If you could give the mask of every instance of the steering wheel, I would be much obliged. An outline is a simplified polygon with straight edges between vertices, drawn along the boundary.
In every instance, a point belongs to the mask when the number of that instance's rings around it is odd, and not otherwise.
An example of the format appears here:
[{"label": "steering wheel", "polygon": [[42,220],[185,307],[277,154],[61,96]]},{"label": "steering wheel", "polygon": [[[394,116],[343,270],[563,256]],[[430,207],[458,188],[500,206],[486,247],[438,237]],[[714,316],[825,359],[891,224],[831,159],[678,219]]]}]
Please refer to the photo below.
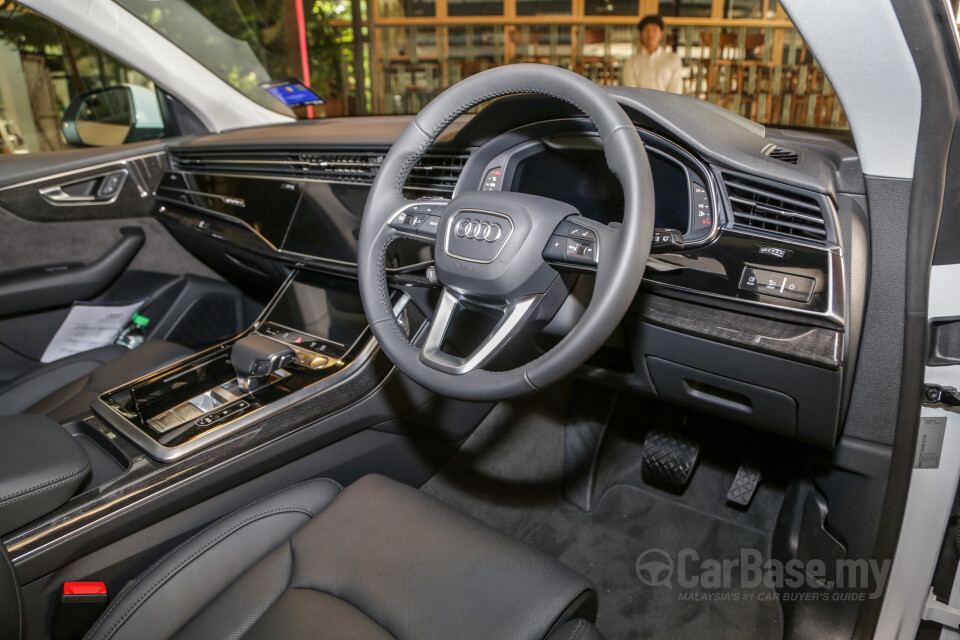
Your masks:
[{"label": "steering wheel", "polygon": [[[655,214],[652,175],[646,152],[636,129],[619,105],[599,86],[571,71],[541,64],[515,64],[486,70],[454,85],[432,100],[408,125],[384,159],[368,197],[360,228],[358,267],[359,286],[365,314],[381,348],[398,369],[424,387],[444,396],[474,401],[492,401],[521,395],[546,387],[571,373],[599,349],[619,324],[639,289],[651,245]],[[402,189],[411,170],[449,124],[472,107],[497,97],[523,93],[543,94],[570,103],[591,120],[599,132],[607,164],[622,185],[625,205],[622,225],[603,225],[582,217],[573,206],[548,198],[498,191],[461,192],[444,206],[405,199]],[[525,365],[506,371],[489,371],[482,368],[535,316],[545,296],[561,275],[551,262],[573,262],[597,271],[592,297],[578,323],[558,344]],[[392,306],[384,268],[388,245],[402,236],[424,240],[424,232],[409,224],[411,220],[432,225],[436,233],[434,244],[436,274],[443,290],[422,346],[413,345],[398,325]],[[473,306],[496,311],[499,321],[471,354],[462,357],[444,352],[444,339],[458,321],[465,321],[459,311]]]}]

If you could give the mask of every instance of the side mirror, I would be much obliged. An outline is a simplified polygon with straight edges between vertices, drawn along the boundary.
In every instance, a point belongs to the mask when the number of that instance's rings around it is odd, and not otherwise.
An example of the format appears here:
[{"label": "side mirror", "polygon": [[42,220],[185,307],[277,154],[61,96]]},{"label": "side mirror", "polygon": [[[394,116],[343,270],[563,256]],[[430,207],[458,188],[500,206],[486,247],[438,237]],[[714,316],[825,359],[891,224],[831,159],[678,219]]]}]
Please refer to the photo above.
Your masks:
[{"label": "side mirror", "polygon": [[165,128],[156,92],[143,87],[131,85],[120,85],[88,92],[77,96],[70,104],[64,114],[62,125],[64,135],[68,143],[77,147],[92,147],[109,146],[164,137]]}]

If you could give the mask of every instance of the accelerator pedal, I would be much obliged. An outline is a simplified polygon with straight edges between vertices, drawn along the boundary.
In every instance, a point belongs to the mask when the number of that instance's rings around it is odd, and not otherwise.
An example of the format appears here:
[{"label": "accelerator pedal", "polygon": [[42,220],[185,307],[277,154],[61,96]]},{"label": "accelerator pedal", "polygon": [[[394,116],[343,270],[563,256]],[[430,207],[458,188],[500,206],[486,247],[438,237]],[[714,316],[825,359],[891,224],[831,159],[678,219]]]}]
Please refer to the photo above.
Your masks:
[{"label": "accelerator pedal", "polygon": [[700,452],[700,446],[698,442],[677,433],[655,430],[651,430],[647,435],[642,449],[643,453],[642,470],[645,477],[678,489],[683,488],[688,483]]},{"label": "accelerator pedal", "polygon": [[759,468],[749,464],[745,463],[740,465],[735,478],[727,494],[727,501],[744,507],[748,506],[752,499],[760,483],[762,474]]}]

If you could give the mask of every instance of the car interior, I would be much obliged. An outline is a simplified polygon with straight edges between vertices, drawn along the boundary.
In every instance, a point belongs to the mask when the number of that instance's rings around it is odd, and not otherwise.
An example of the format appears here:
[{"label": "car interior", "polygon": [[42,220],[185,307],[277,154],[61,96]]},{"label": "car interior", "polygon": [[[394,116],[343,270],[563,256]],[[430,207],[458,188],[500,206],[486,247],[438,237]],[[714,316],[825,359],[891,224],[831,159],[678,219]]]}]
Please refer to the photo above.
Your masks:
[{"label": "car interior", "polygon": [[[808,585],[758,585],[747,595],[725,600],[701,582],[687,593],[643,586],[643,552],[695,549],[701,558],[737,559],[744,548],[782,562],[876,558],[897,433],[879,397],[896,398],[899,378],[883,368],[885,296],[871,294],[873,250],[885,232],[872,221],[865,174],[850,133],[763,127],[707,102],[657,91],[601,87],[560,68],[520,64],[483,71],[451,87],[415,115],[305,121],[204,134],[185,121],[181,137],[0,161],[0,220],[15,269],[0,273],[0,525],[5,558],[0,573],[0,616],[10,638],[311,637],[392,638],[739,638],[850,637],[876,619],[879,601],[855,597],[829,574],[819,587],[841,597],[804,598]],[[64,583],[102,581],[110,595],[78,592],[72,607]],[[117,343],[88,349],[84,342],[119,330]]]}]

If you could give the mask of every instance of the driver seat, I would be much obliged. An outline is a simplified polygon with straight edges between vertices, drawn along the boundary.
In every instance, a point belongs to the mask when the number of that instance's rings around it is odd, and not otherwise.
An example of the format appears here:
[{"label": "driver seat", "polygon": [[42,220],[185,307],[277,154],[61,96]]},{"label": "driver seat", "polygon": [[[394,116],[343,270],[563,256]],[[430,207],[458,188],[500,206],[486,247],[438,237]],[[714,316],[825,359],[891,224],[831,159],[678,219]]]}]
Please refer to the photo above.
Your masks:
[{"label": "driver seat", "polygon": [[150,639],[317,639],[410,640],[447,639],[584,640],[602,638],[592,626],[597,610],[597,595],[588,580],[550,556],[448,507],[422,492],[382,476],[369,475],[342,490],[332,479],[309,480],[266,498],[216,522],[161,559],[122,592],[86,636],[89,640]]}]

